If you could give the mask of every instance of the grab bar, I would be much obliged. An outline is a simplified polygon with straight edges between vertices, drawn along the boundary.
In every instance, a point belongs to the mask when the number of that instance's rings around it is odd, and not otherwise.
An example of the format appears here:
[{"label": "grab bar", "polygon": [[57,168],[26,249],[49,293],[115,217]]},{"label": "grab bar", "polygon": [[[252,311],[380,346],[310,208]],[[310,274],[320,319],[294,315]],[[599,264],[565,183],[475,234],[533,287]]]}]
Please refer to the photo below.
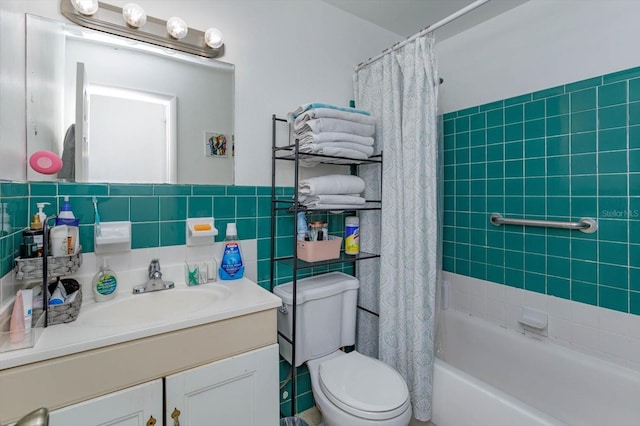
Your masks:
[{"label": "grab bar", "polygon": [[582,218],[577,222],[566,222],[541,220],[519,219],[505,218],[497,212],[490,215],[490,223],[495,226],[506,225],[516,225],[531,226],[578,230],[585,233],[594,233],[597,229],[597,223],[594,219],[588,218]]}]

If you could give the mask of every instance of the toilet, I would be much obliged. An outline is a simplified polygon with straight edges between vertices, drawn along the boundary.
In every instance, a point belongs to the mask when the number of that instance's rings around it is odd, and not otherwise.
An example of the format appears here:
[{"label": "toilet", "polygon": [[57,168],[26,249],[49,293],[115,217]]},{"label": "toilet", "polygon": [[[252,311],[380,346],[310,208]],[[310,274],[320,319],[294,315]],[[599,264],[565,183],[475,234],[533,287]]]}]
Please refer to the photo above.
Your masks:
[{"label": "toilet", "polygon": [[[408,426],[412,413],[408,388],[402,376],[395,370],[383,362],[354,351],[346,353],[339,348],[355,345],[357,295],[359,284],[358,278],[339,272],[332,272],[325,274],[297,280],[296,314],[295,365],[299,366],[306,362],[310,373],[313,396],[326,426]],[[283,305],[278,311],[278,323],[280,354],[292,364],[292,346],[283,336],[291,339],[293,322],[293,305],[292,282],[274,287],[274,293],[283,300]]]}]

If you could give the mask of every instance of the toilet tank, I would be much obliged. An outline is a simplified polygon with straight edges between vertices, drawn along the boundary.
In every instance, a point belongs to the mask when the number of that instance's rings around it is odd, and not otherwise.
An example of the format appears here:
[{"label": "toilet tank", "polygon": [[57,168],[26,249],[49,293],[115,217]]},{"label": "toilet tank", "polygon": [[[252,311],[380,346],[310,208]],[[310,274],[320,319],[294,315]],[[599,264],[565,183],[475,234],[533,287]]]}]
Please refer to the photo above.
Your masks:
[{"label": "toilet tank", "polygon": [[[296,315],[296,367],[309,360],[321,357],[335,351],[341,347],[355,345],[357,293],[359,286],[359,279],[341,272],[332,272],[320,275],[297,280]],[[293,283],[289,282],[275,287],[273,292],[283,300],[283,307],[278,310],[277,324],[279,333],[291,339],[293,320],[293,295],[292,291]],[[280,354],[290,363],[292,359],[292,345],[279,335]]]}]

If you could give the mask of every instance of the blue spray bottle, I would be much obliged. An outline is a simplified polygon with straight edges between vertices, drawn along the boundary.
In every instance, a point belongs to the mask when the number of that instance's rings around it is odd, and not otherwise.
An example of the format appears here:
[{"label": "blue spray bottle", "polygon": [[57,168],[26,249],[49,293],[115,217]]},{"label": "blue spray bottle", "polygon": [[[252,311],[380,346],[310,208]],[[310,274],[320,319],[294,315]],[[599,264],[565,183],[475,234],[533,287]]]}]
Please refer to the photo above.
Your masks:
[{"label": "blue spray bottle", "polygon": [[243,278],[245,267],[243,263],[240,247],[238,239],[236,223],[227,223],[226,236],[224,242],[224,246],[219,270],[220,280],[233,280]]}]

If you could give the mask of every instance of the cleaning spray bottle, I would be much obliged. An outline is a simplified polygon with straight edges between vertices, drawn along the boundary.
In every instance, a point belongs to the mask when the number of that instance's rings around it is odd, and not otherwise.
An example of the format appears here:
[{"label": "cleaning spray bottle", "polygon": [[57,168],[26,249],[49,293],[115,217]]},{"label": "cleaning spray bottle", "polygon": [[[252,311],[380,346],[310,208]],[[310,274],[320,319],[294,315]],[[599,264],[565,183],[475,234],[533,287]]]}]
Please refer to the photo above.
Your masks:
[{"label": "cleaning spray bottle", "polygon": [[233,280],[242,278],[244,273],[245,268],[243,262],[239,243],[238,239],[236,223],[228,223],[227,225],[223,251],[219,272],[221,280]]}]

